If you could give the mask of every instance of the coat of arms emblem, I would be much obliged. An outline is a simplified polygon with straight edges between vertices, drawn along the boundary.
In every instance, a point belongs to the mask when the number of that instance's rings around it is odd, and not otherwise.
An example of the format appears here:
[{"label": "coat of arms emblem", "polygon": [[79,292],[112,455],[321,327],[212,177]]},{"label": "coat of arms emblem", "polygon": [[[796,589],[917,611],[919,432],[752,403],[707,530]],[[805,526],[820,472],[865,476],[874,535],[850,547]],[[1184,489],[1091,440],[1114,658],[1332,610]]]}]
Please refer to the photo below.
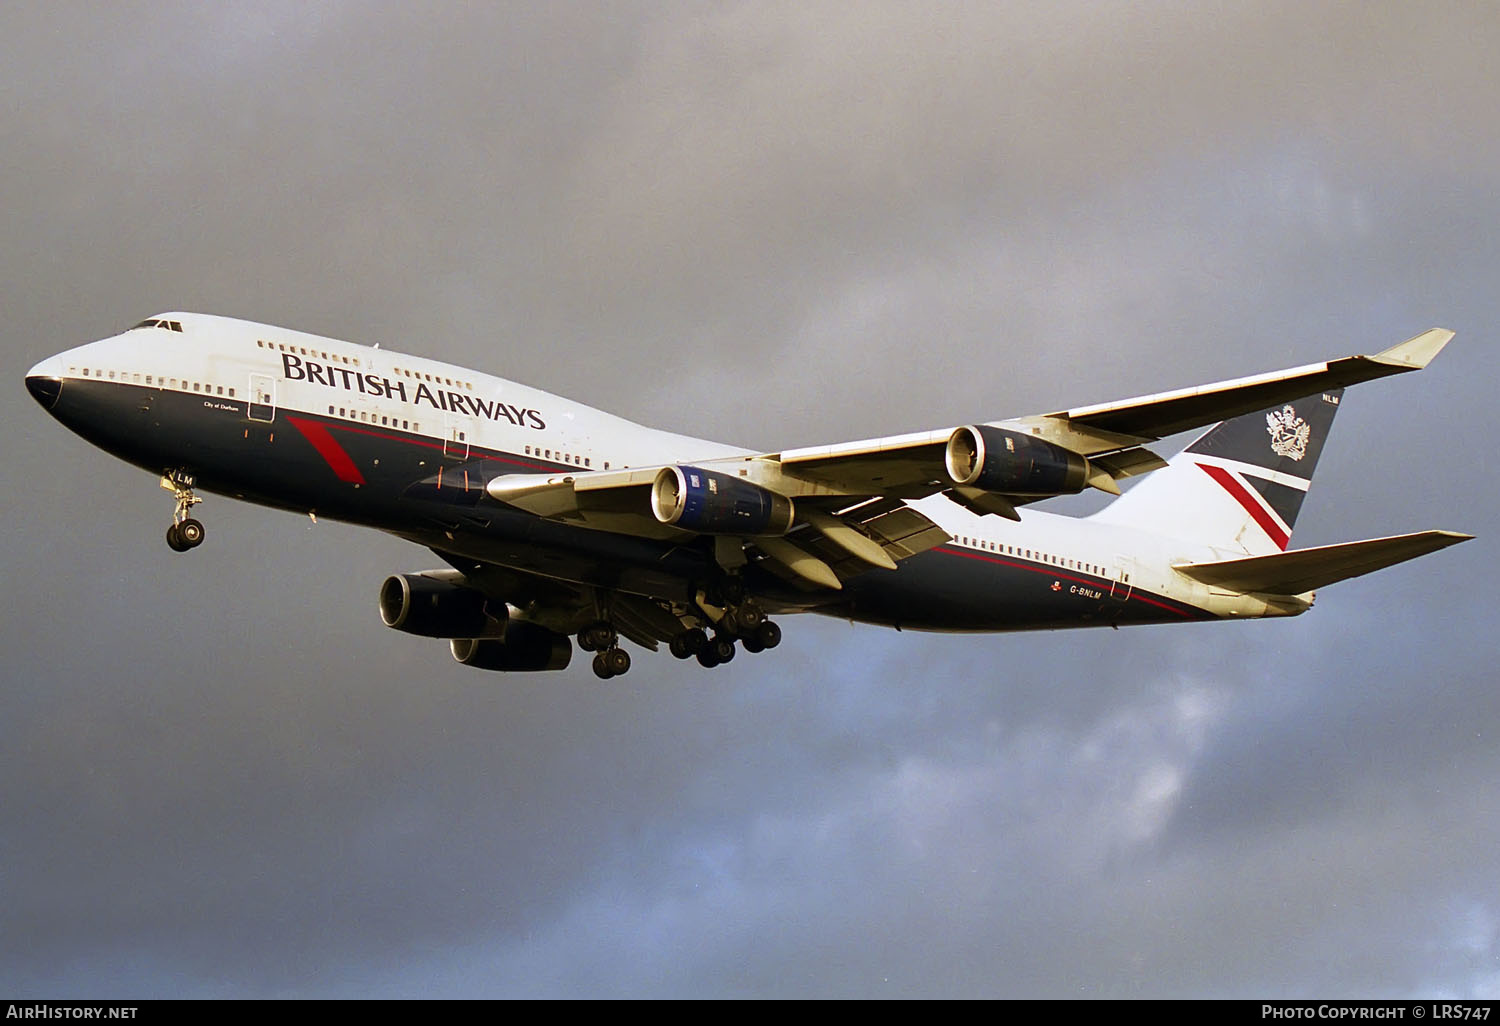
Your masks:
[{"label": "coat of arms emblem", "polygon": [[1271,438],[1271,450],[1278,455],[1299,461],[1305,456],[1310,437],[1310,426],[1298,416],[1291,405],[1286,405],[1281,410],[1268,413],[1266,417],[1268,432]]}]

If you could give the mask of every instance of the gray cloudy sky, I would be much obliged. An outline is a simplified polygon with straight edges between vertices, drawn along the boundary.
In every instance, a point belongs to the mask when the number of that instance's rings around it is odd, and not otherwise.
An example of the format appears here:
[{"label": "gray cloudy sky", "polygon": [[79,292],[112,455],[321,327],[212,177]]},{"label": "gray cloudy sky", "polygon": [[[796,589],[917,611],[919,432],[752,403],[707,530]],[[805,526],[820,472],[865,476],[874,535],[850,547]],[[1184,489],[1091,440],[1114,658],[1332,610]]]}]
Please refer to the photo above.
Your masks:
[{"label": "gray cloudy sky", "polygon": [[[0,719],[0,994],[35,996],[1491,996],[1500,992],[1500,691],[1495,678],[1497,488],[1490,450],[1500,317],[1500,11],[1487,3],[611,4],[99,4],[12,4],[0,14],[0,361],[9,384]],[[1466,546],[1325,591],[1313,613],[1292,621],[990,637],[915,636],[808,618],[788,620],[782,648],[708,673],[661,656],[604,685],[587,670],[507,679],[457,666],[442,646],[386,630],[374,610],[383,575],[433,565],[430,553],[371,533],[208,498],[208,545],[184,558],[165,549],[170,496],[47,418],[21,387],[34,361],[170,307],[224,313],[457,360],[675,430],[771,449],[1033,413],[1383,348],[1436,324],[1459,336],[1429,371],[1352,390],[1299,523],[1298,546],[1440,526],[1480,535]]]}]

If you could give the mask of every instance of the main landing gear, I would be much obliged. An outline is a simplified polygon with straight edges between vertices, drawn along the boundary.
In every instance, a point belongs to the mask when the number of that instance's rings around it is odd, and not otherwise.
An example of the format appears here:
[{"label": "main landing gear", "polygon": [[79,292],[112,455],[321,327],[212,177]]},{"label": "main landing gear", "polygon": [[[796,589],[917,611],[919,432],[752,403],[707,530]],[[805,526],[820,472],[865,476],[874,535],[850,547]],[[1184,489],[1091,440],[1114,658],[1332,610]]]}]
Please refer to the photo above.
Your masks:
[{"label": "main landing gear", "polygon": [[780,627],[768,619],[759,605],[746,598],[741,583],[734,577],[721,583],[719,590],[722,607],[701,596],[699,606],[716,622],[712,636],[702,628],[690,628],[670,640],[669,649],[674,656],[680,659],[696,658],[700,665],[710,668],[732,661],[736,653],[736,641],[747,652],[754,654],[776,647],[783,637]]},{"label": "main landing gear", "polygon": [[[671,638],[668,644],[671,655],[683,660],[695,658],[702,667],[711,668],[731,661],[741,646],[748,653],[758,653],[776,647],[782,639],[782,630],[757,608],[747,616],[744,606],[739,606],[735,617],[722,616],[711,633],[700,627],[689,628]],[[598,678],[606,680],[625,674],[631,668],[631,656],[619,644],[618,634],[608,622],[600,620],[588,625],[577,634],[577,641],[582,650],[595,653],[591,667]]]},{"label": "main landing gear", "polygon": [[782,635],[780,627],[770,620],[761,619],[754,628],[742,631],[729,631],[721,623],[711,636],[701,628],[693,628],[674,637],[669,644],[670,652],[679,659],[696,658],[700,665],[706,668],[716,667],[732,660],[736,653],[736,641],[747,652],[754,654],[776,647],[780,643]]},{"label": "main landing gear", "polygon": [[176,504],[172,525],[166,530],[167,545],[175,552],[185,552],[202,544],[205,534],[204,525],[199,521],[189,516],[192,506],[202,502],[193,492],[194,478],[183,470],[173,470],[161,478],[161,487],[174,493]]},{"label": "main landing gear", "polygon": [[593,671],[601,679],[608,679],[625,674],[631,667],[631,658],[628,652],[619,646],[617,632],[608,622],[603,620],[592,623],[578,633],[578,645],[585,651],[592,651],[596,653],[592,662]]},{"label": "main landing gear", "polygon": [[[782,639],[781,628],[766,617],[765,611],[747,592],[739,575],[725,575],[697,593],[696,607],[684,615],[689,623],[695,620],[710,627],[691,626],[670,637],[668,646],[672,656],[683,660],[696,658],[701,666],[711,668],[732,661],[739,647],[752,654],[777,647]],[[629,672],[632,657],[620,646],[618,632],[607,618],[608,608],[598,607],[593,615],[600,617],[584,626],[577,634],[579,649],[594,653],[592,667],[596,676],[606,680]]]}]

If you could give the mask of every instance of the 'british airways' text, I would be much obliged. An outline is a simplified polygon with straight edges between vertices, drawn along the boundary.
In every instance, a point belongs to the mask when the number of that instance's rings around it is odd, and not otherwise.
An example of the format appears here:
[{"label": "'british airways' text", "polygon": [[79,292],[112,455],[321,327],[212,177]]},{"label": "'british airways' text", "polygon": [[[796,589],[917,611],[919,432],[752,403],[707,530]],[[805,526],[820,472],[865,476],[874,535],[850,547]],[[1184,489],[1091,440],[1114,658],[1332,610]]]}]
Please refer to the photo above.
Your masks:
[{"label": "'british airways' text", "polygon": [[339,388],[378,398],[393,399],[412,405],[425,403],[438,410],[497,421],[506,420],[518,427],[544,430],[546,425],[539,411],[481,398],[462,392],[429,388],[426,383],[416,382],[414,390],[409,394],[406,382],[392,379],[370,372],[362,372],[305,359],[289,353],[282,353],[283,373],[288,381],[306,381],[333,388]]}]

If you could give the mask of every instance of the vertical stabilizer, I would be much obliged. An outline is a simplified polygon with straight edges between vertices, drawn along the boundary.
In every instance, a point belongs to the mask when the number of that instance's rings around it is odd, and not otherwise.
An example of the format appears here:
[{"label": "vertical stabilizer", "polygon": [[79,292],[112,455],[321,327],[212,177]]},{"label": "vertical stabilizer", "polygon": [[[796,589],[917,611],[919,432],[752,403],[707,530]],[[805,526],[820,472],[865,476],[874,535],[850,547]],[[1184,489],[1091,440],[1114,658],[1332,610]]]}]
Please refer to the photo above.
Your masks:
[{"label": "vertical stabilizer", "polygon": [[1101,522],[1116,523],[1163,535],[1258,556],[1285,550],[1343,393],[1341,389],[1321,393],[1219,423],[1193,442],[1162,469],[1147,475],[1139,484],[1094,517]]}]

